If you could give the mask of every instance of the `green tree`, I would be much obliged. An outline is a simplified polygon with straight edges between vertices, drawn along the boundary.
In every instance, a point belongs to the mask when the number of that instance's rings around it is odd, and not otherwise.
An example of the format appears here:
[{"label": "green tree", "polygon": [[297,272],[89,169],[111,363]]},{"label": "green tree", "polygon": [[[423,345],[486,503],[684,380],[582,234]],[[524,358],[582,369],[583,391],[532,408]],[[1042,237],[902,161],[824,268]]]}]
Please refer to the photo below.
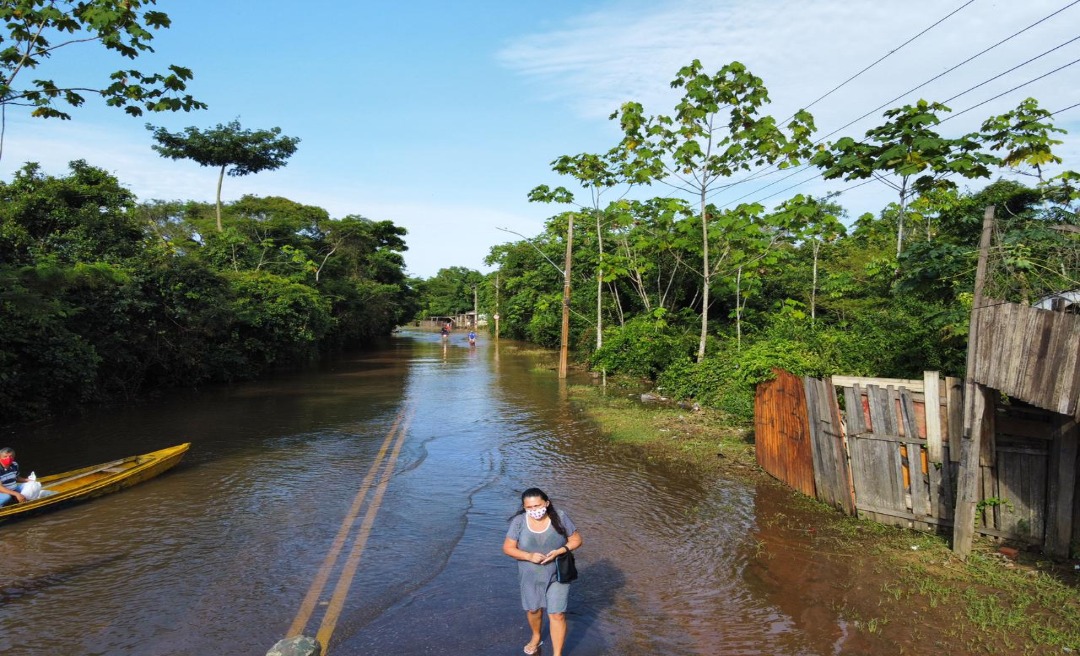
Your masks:
[{"label": "green tree", "polygon": [[214,166],[219,168],[216,198],[217,218],[217,228],[220,233],[223,229],[221,219],[221,189],[224,176],[238,177],[282,167],[295,152],[300,139],[281,135],[281,130],[278,126],[268,130],[244,130],[237,119],[225,124],[220,124],[204,131],[194,127],[185,128],[184,132],[172,133],[162,127],[146,124],[157,144],[152,148],[164,157],[172,159],[190,159],[202,166]]},{"label": "green tree", "polygon": [[974,133],[955,138],[943,137],[932,128],[941,122],[937,115],[952,111],[942,104],[919,100],[916,104],[888,110],[884,114],[888,122],[867,131],[862,141],[844,137],[815,154],[811,162],[823,169],[824,179],[842,178],[846,180],[878,179],[896,191],[899,198],[896,239],[896,257],[899,258],[903,246],[907,206],[913,197],[936,189],[955,188],[955,183],[947,178],[955,173],[969,179],[990,177],[989,166],[997,160],[983,149],[983,137]]},{"label": "green tree", "polygon": [[638,169],[637,178],[662,181],[697,198],[701,220],[702,297],[698,360],[705,358],[712,278],[717,273],[710,244],[712,218],[707,200],[723,181],[738,171],[757,166],[777,164],[782,168],[794,165],[809,154],[809,136],[814,130],[812,115],[803,110],[797,112],[784,132],[772,116],[758,114],[769,98],[763,81],[749,72],[742,63],[732,62],[713,75],[706,74],[700,61],[696,60],[680,70],[670,86],[684,91],[673,116],[659,115],[647,118],[640,103],[626,103],[612,118],[618,118],[624,134],[621,146],[630,152],[630,165]]},{"label": "green tree", "polygon": [[167,14],[151,9],[156,0],[3,0],[0,4],[0,19],[6,28],[0,35],[0,108],[10,105],[32,107],[31,116],[70,119],[70,115],[55,106],[61,102],[76,108],[85,102],[85,94],[96,94],[104,98],[107,105],[121,108],[130,115],[139,116],[145,111],[154,112],[205,109],[206,105],[185,94],[187,82],[194,76],[189,69],[174,65],[168,66],[168,73],[147,74],[133,69],[118,70],[111,74],[107,86],[97,87],[80,82],[38,78],[21,87],[17,81],[54,59],[61,49],[91,41],[130,60],[153,50],[150,44],[156,31],[168,28],[171,22]]},{"label": "green tree", "polygon": [[29,163],[17,172],[10,183],[0,183],[0,263],[31,265],[49,259],[68,264],[100,261],[116,262],[137,253],[144,234],[130,212],[135,203],[134,195],[109,173],[77,159],[69,164],[69,176],[63,177],[47,176],[36,163]]},{"label": "green tree", "polygon": [[440,269],[433,278],[426,281],[422,289],[421,296],[422,312],[428,316],[452,316],[472,310],[474,301],[473,288],[483,283],[483,275],[477,271],[458,266]]}]

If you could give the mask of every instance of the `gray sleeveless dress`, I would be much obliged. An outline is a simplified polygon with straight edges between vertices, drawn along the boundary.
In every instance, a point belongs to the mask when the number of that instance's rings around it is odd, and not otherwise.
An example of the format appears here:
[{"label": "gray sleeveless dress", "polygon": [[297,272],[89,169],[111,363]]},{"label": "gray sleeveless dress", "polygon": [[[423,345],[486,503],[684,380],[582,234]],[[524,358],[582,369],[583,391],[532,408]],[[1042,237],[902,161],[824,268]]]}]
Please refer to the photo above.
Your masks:
[{"label": "gray sleeveless dress", "polygon": [[[541,565],[526,561],[518,560],[520,590],[523,609],[529,611],[546,608],[548,613],[561,613],[566,611],[570,584],[556,582],[556,565],[554,561]],[[516,540],[519,549],[529,552],[546,553],[564,546],[567,540],[554,529],[549,522],[547,529],[538,534],[528,527],[525,515],[521,514],[514,517],[510,524],[506,537]],[[576,527],[568,515],[561,510],[556,510],[568,536],[576,532]]]}]

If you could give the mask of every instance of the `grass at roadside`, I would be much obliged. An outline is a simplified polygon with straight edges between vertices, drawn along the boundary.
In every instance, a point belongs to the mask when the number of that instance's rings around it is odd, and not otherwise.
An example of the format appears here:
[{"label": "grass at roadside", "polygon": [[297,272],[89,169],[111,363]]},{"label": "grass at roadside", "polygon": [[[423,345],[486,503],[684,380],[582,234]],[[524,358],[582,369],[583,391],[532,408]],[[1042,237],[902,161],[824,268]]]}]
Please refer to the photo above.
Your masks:
[{"label": "grass at roadside", "polygon": [[[844,516],[824,504],[790,490],[790,512],[775,518],[758,517],[761,522],[777,521],[791,531],[805,531],[814,536],[814,546],[867,561],[866,574],[873,581],[865,598],[847,596],[833,608],[872,640],[880,640],[885,653],[1022,654],[1080,653],[1080,573],[1071,564],[1052,563],[1033,553],[1023,551],[1015,562],[998,553],[993,542],[978,543],[966,562],[954,557],[945,537],[896,528]],[[691,411],[672,405],[643,404],[628,390],[610,386],[606,394],[594,386],[571,386],[570,400],[614,442],[632,445],[657,458],[707,474],[773,482],[756,464],[750,426],[733,422],[713,410]]]}]

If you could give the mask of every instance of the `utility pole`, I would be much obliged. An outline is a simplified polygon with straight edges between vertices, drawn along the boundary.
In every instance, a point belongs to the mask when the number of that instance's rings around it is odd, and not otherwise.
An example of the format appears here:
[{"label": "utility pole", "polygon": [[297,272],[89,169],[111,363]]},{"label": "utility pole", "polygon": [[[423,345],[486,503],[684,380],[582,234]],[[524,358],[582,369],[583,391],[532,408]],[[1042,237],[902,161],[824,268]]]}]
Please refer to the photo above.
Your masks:
[{"label": "utility pole", "polygon": [[494,315],[495,327],[495,340],[498,341],[499,337],[499,323],[500,317],[499,313],[500,309],[500,300],[499,296],[500,292],[500,271],[496,271],[495,292],[495,311]]},{"label": "utility pole", "polygon": [[558,378],[563,379],[567,378],[568,360],[569,322],[570,310],[571,288],[572,245],[573,237],[574,216],[572,212],[567,212],[568,222],[564,271],[564,280],[561,341]]},{"label": "utility pole", "polygon": [[474,306],[474,310],[472,326],[472,330],[475,331],[478,329],[478,312],[477,291],[478,285],[474,284],[473,286]]},{"label": "utility pole", "polygon": [[[974,371],[978,354],[978,318],[984,302],[983,296],[987,267],[989,248],[994,225],[995,206],[991,205],[985,209],[969,328],[964,394],[964,433],[959,440],[961,451],[953,532],[953,551],[965,561],[970,552],[973,538],[983,433],[987,430],[986,419],[993,416],[993,399],[988,391],[974,380]],[[950,448],[957,448],[952,441],[950,435]]]}]

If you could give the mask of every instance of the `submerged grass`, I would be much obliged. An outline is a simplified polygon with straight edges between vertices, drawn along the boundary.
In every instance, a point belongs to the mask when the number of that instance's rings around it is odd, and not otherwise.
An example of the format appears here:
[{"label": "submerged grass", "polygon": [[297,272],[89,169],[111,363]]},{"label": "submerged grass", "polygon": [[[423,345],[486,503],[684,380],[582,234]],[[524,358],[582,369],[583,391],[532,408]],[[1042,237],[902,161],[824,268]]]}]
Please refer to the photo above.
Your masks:
[{"label": "submerged grass", "polygon": [[[844,516],[822,503],[791,490],[788,512],[775,512],[776,517],[758,517],[760,523],[774,522],[813,535],[814,548],[867,562],[866,572],[881,582],[860,600],[846,595],[834,605],[868,640],[879,640],[883,649],[898,653],[1011,654],[1080,654],[1080,572],[1072,564],[1055,563],[1023,550],[1015,563],[996,551],[998,545],[989,541],[978,542],[966,562],[953,556],[947,537],[892,527]],[[640,392],[609,385],[606,392],[594,386],[570,386],[570,399],[580,412],[593,421],[610,440],[643,450],[651,458],[660,458],[708,474],[778,484],[756,465],[751,428],[714,411],[692,411],[668,404],[641,404]],[[762,544],[757,551],[767,553]]]}]

